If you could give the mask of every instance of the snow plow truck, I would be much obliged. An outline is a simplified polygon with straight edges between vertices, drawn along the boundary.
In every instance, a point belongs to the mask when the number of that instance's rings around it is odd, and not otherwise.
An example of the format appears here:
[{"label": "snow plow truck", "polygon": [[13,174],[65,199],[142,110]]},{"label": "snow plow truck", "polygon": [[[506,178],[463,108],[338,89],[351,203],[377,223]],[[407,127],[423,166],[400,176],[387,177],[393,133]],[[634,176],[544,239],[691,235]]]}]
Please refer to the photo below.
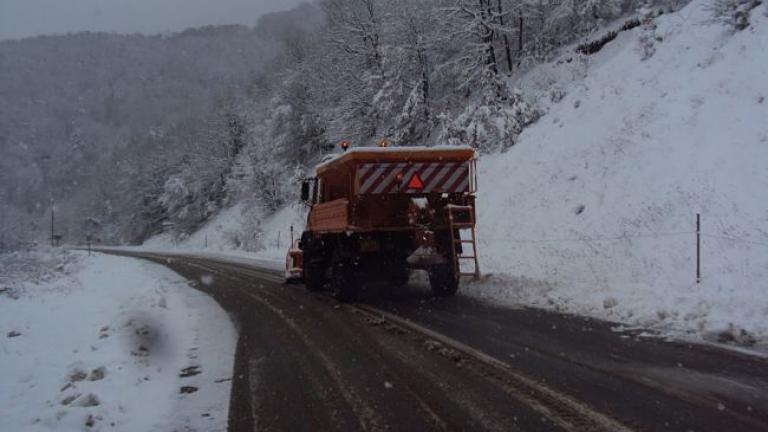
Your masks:
[{"label": "snow plow truck", "polygon": [[365,147],[348,149],[348,142],[342,142],[344,152],[329,157],[316,167],[315,176],[301,181],[301,200],[309,206],[305,231],[288,252],[286,260],[286,276],[290,279],[302,279],[308,291],[318,291],[328,286],[333,296],[342,301],[349,301],[355,298],[363,282],[382,281],[397,286],[408,282],[411,268],[427,270],[431,288],[436,296],[455,295],[461,276],[479,276],[475,230],[476,157],[473,148],[461,146],[441,147]]}]

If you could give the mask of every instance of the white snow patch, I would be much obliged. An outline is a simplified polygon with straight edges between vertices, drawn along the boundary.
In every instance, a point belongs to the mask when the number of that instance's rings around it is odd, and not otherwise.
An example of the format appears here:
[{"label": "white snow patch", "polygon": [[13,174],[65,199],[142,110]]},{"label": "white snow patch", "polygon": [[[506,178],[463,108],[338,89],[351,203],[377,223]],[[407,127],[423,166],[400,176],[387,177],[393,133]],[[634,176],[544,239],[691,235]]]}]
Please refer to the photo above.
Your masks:
[{"label": "white snow patch", "polygon": [[[226,430],[236,332],[226,313],[211,298],[188,286],[188,282],[166,268],[133,259],[99,255],[88,257],[80,253],[80,268],[70,275],[39,283],[25,283],[18,300],[0,296],[0,369],[3,377],[0,393],[4,429],[31,431],[67,430],[102,430],[131,431],[160,430]],[[201,373],[181,378],[182,370],[195,365]],[[194,393],[180,394],[182,385],[198,388]],[[6,336],[11,330],[21,334],[12,338]]]}]

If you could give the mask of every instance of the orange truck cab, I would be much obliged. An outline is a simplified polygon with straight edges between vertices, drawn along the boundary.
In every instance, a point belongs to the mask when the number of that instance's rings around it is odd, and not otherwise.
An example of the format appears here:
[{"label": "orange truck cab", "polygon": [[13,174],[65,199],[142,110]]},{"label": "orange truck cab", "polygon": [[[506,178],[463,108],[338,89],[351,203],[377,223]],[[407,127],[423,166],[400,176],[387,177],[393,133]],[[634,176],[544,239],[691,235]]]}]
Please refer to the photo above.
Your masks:
[{"label": "orange truck cab", "polygon": [[[341,300],[353,300],[363,282],[384,281],[397,286],[406,283],[411,269],[422,269],[428,272],[431,287],[436,295],[451,295],[456,292],[461,275],[479,275],[475,240],[475,151],[470,147],[453,146],[449,147],[369,147],[352,149],[328,158],[316,168],[316,176],[302,181],[301,198],[310,208],[305,229],[297,245],[287,256],[287,269],[294,269],[293,277],[302,277],[308,290],[315,291],[329,285],[333,295]],[[301,275],[296,273],[298,260],[301,264]],[[471,250],[471,254],[464,254],[463,250]],[[463,272],[462,267],[473,267]]]}]

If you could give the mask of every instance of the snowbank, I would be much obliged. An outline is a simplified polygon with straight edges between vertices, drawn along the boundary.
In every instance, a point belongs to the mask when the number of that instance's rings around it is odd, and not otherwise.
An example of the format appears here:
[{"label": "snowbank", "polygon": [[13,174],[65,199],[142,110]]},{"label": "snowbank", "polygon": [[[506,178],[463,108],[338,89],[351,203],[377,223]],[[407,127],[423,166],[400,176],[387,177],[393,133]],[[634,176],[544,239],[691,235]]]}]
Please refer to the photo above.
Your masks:
[{"label": "snowbank", "polygon": [[236,333],[226,313],[209,297],[189,287],[187,281],[160,266],[126,258],[76,253],[78,260],[69,260],[60,268],[59,276],[40,283],[24,283],[15,297],[0,295],[0,369],[3,373],[0,397],[4,430],[110,430],[137,431],[160,430],[226,430],[228,407]]}]

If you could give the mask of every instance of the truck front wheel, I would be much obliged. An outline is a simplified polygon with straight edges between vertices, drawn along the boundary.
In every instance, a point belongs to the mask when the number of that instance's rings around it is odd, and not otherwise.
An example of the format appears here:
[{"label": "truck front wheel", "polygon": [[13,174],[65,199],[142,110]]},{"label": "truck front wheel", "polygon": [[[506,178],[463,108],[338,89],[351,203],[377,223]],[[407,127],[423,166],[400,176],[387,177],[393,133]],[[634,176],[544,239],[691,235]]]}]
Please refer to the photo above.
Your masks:
[{"label": "truck front wheel", "polygon": [[440,265],[434,266],[428,270],[430,285],[435,296],[450,296],[455,294],[458,288],[458,284],[459,282],[454,271],[454,266],[449,264]]}]

